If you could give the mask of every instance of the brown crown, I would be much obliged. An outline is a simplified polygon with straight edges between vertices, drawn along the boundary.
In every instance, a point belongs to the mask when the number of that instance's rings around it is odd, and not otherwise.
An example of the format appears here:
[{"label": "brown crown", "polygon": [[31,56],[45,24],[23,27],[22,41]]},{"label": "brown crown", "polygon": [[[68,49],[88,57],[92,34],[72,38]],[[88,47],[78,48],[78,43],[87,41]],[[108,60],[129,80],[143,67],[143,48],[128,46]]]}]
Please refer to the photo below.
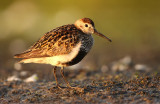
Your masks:
[{"label": "brown crown", "polygon": [[88,18],[84,18],[81,20],[85,23],[93,24],[91,25],[94,26],[94,22],[90,19]]}]

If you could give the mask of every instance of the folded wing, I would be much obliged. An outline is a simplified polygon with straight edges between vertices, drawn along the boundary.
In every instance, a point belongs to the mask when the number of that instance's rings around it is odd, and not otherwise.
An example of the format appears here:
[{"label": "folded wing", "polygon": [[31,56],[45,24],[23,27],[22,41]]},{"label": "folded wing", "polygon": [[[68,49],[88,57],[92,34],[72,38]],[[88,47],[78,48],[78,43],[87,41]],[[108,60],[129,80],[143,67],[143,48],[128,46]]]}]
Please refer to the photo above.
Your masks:
[{"label": "folded wing", "polygon": [[79,33],[80,31],[76,29],[76,28],[72,23],[71,25],[67,25],[59,27],[48,32],[39,40],[29,49],[22,53],[18,54],[15,55],[14,58],[21,58],[25,59],[32,58],[49,57],[54,56],[66,54],[71,52],[74,47],[80,41],[79,38]]}]

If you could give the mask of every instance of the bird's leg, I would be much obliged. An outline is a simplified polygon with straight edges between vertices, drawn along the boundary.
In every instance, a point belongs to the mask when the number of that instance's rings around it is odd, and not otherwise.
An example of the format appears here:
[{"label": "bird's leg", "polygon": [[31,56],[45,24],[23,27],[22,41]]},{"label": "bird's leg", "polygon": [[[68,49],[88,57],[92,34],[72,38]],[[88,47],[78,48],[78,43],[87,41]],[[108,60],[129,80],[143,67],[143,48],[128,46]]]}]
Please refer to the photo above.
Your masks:
[{"label": "bird's leg", "polygon": [[71,87],[69,83],[66,79],[63,73],[64,73],[63,69],[64,71],[64,66],[63,68],[62,66],[60,71],[63,78],[66,83],[67,83],[67,87],[74,89],[79,92],[84,92],[84,88],[75,87]]},{"label": "bird's leg", "polygon": [[67,84],[67,87],[71,88],[70,84],[69,83],[66,79],[64,75],[64,66],[63,68],[62,66],[60,71],[62,76],[64,80]]},{"label": "bird's leg", "polygon": [[54,66],[53,71],[56,82],[56,85],[60,90],[61,88],[58,82],[56,74],[56,68],[58,67]]}]

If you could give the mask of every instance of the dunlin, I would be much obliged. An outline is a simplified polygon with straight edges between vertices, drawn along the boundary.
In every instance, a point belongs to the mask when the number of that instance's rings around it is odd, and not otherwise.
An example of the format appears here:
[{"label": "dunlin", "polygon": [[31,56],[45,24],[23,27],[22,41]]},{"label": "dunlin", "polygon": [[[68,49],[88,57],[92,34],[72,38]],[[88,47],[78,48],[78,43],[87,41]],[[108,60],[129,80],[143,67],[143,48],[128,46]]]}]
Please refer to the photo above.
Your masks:
[{"label": "dunlin", "polygon": [[61,67],[61,74],[68,87],[71,87],[69,83],[66,79],[63,73],[64,67],[69,66],[76,64],[82,60],[90,50],[92,47],[93,43],[93,39],[92,34],[95,34],[108,40],[111,42],[111,41],[109,38],[102,34],[98,32],[95,28],[94,22],[91,19],[87,18],[83,18],[78,20],[73,24],[70,24],[59,27],[54,29],[49,32],[48,32],[43,36],[30,48],[22,53],[18,54],[15,55],[14,58],[21,58],[23,59],[19,62],[22,63],[31,63],[50,64],[54,66],[53,70],[56,83],[58,88],[61,88],[57,80],[56,73],[56,71],[57,67]]}]

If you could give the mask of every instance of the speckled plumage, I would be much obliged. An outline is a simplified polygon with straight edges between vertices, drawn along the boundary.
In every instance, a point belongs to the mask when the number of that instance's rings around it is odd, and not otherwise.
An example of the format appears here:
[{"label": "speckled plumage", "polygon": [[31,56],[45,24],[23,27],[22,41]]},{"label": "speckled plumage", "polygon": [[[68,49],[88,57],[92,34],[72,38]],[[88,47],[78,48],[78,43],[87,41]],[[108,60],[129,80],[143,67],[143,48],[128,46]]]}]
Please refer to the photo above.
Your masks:
[{"label": "speckled plumage", "polygon": [[76,28],[73,24],[69,25],[65,25],[52,30],[49,32],[48,32],[43,36],[29,49],[23,53],[21,54],[19,54],[15,55],[19,58],[34,58],[45,57],[49,57],[63,54],[67,54],[67,53],[71,52],[72,48],[80,41],[80,34],[82,34],[82,32]]},{"label": "speckled plumage", "polygon": [[[48,32],[37,41],[31,48],[20,54],[15,55],[15,58],[21,58],[23,59],[19,62],[26,63],[33,63],[50,64],[54,66],[61,66],[63,71],[63,67],[65,66],[68,66],[76,64],[81,61],[91,48],[93,44],[93,40],[92,35],[94,33],[110,41],[112,41],[102,34],[98,32],[97,31],[94,26],[94,22],[91,19],[87,18],[83,18],[81,19],[76,21],[75,24],[70,24],[59,27],[54,29],[49,32]],[[59,86],[57,80],[55,73],[55,70],[54,73],[56,80],[58,86]],[[67,83],[68,85],[69,83],[64,79]],[[63,77],[63,73],[61,73]],[[56,68],[53,69],[56,70]]]}]

